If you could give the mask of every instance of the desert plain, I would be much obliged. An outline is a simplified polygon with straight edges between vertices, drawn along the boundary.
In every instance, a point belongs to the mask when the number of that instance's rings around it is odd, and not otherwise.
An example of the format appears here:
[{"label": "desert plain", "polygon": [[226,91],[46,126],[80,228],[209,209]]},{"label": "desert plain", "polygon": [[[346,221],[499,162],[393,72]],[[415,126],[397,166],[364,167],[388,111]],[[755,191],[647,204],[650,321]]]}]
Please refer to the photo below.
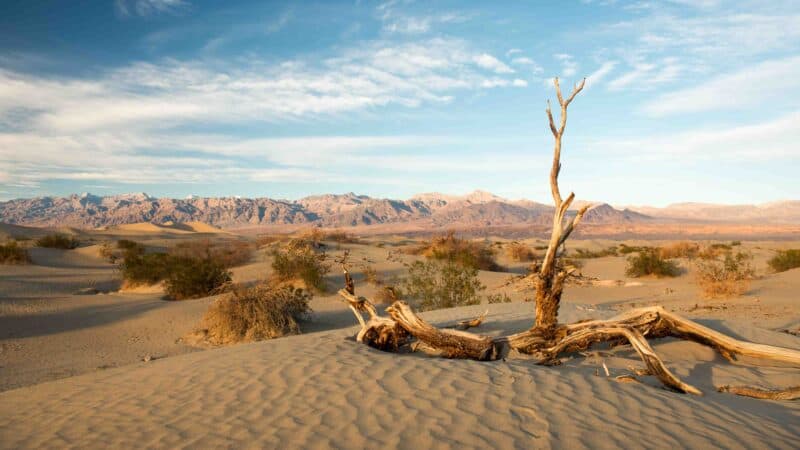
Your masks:
[{"label": "desert plain", "polygon": [[[185,241],[208,240],[224,245],[242,241],[253,245],[248,261],[231,269],[234,283],[251,284],[271,277],[273,257],[253,230],[222,230],[202,224],[162,225],[139,223],[92,230],[37,228],[3,224],[2,234],[25,242],[57,230],[81,241],[76,249],[29,248],[30,264],[0,266],[0,448],[556,448],[796,448],[800,438],[800,402],[763,400],[716,392],[723,384],[783,388],[800,384],[798,368],[730,362],[706,346],[669,338],[652,341],[653,348],[678,377],[702,390],[702,397],[668,391],[653,377],[644,376],[629,384],[619,380],[643,365],[631,346],[601,347],[563,357],[558,366],[539,366],[520,353],[492,362],[437,358],[420,353],[386,353],[354,341],[359,323],[337,293],[345,281],[336,264],[325,278],[327,292],[314,295],[311,315],[299,325],[302,334],[220,347],[197,344],[196,331],[208,307],[222,295],[168,302],[161,286],[124,288],[118,268],[101,255],[103,244],[128,239],[152,249],[165,249]],[[753,254],[754,278],[743,295],[707,300],[696,283],[694,262],[677,258],[681,273],[675,278],[626,277],[626,255],[581,259],[582,282],[567,284],[559,317],[562,322],[606,318],[636,307],[658,305],[736,338],[800,350],[799,268],[774,274],[765,263],[777,250],[800,247],[800,239],[763,240],[741,233],[739,248]],[[513,239],[489,234],[474,239],[493,247],[502,271],[479,271],[478,278],[485,287],[483,304],[422,312],[423,319],[444,327],[489,311],[483,323],[472,331],[493,336],[529,329],[535,315],[530,290],[508,281],[525,272],[529,262],[513,261],[502,249]],[[322,242],[331,260],[347,251],[357,294],[375,299],[380,285],[366,281],[365,267],[386,282],[403,276],[409,263],[425,258],[404,251],[425,238],[388,233],[359,236],[355,242]],[[669,245],[670,239],[613,240],[581,235],[569,242],[567,251],[597,250],[620,245]],[[514,238],[533,249],[547,244],[542,237]],[[486,295],[504,295],[505,302],[487,304]],[[698,244],[729,243],[707,237]]]}]

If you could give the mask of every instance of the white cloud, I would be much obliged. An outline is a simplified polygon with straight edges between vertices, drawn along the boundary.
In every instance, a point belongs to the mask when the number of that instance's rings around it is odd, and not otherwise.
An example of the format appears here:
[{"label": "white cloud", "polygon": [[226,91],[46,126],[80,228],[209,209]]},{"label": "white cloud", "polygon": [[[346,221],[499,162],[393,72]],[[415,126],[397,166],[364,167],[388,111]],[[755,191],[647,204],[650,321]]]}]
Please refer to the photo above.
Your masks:
[{"label": "white cloud", "polygon": [[514,79],[512,84],[516,87],[526,87],[528,86],[528,82],[526,80],[520,79]]},{"label": "white cloud", "polygon": [[762,105],[781,98],[797,98],[800,94],[800,56],[768,61],[728,74],[717,77],[697,86],[664,94],[645,104],[644,111],[652,116],[662,116],[690,112],[698,112],[716,110],[729,110]]},{"label": "white cloud", "polygon": [[634,83],[640,82],[654,71],[657,65],[651,64],[641,63],[635,65],[633,69],[613,80],[608,83],[608,88],[612,90],[620,90],[628,87]]},{"label": "white cloud", "polygon": [[522,50],[517,48],[512,48],[507,51],[506,54],[507,57],[510,57],[515,54],[522,53]]},{"label": "white cloud", "polygon": [[501,74],[507,74],[514,73],[514,70],[493,56],[486,53],[483,53],[474,57],[474,62],[479,66],[485,69],[490,70],[496,73]]},{"label": "white cloud", "polygon": [[181,12],[191,5],[185,0],[115,0],[115,9],[119,15],[125,17],[134,15],[144,17],[163,13],[173,14]]},{"label": "white cloud", "polygon": [[618,63],[614,61],[607,61],[602,64],[601,67],[587,77],[586,83],[586,87],[589,88],[598,83],[610,73],[612,72],[614,68]]},{"label": "white cloud", "polygon": [[701,160],[730,161],[763,161],[779,159],[795,160],[800,157],[800,147],[796,146],[800,139],[800,110],[772,120],[758,123],[722,128],[702,129],[636,139],[616,139],[596,143],[591,146],[593,151],[610,155],[626,155],[637,160],[678,160],[682,161]]},{"label": "white cloud", "polygon": [[556,60],[560,61],[562,65],[561,74],[564,77],[572,77],[577,73],[577,69],[578,65],[575,61],[572,55],[561,53],[553,55]]}]

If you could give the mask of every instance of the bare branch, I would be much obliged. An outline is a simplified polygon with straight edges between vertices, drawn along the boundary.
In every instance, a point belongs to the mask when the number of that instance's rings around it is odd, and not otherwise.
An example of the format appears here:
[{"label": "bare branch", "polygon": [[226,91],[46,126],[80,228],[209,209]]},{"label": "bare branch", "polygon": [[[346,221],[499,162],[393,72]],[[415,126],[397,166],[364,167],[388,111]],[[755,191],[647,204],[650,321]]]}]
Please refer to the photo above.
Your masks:
[{"label": "bare branch", "polygon": [[555,125],[550,105],[550,101],[548,99],[547,104],[546,112],[549,120],[549,122],[550,128],[552,133],[554,136],[558,136],[558,132]]},{"label": "bare branch", "polygon": [[556,91],[557,96],[559,103],[562,107],[563,109],[564,103],[564,99],[563,99],[561,91],[558,77],[554,77],[554,84]]},{"label": "bare branch", "polygon": [[582,78],[584,79],[579,83],[581,84],[576,84],[573,89],[573,91],[569,98],[566,101],[566,105],[564,105],[565,107],[571,103],[572,101],[579,92],[581,92],[584,87],[586,80],[586,78]]}]

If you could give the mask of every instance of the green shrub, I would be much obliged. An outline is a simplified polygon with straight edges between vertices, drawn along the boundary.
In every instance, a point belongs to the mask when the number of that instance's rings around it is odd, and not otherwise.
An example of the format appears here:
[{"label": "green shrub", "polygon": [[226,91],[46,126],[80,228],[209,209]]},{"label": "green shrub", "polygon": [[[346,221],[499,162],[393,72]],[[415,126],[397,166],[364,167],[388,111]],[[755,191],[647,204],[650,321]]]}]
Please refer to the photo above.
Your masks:
[{"label": "green shrub", "polygon": [[727,252],[723,260],[701,260],[697,265],[697,282],[706,297],[711,298],[734,296],[744,294],[749,286],[750,280],[754,277],[755,272],[751,264],[752,254],[737,251],[736,255]]},{"label": "green shrub", "polygon": [[284,247],[272,251],[273,259],[272,266],[276,278],[281,281],[302,280],[308,288],[314,288],[324,293],[327,287],[324,278],[331,268],[324,263],[325,253],[319,254],[313,248],[311,244],[305,241],[296,241],[292,240]]},{"label": "green shrub", "polygon": [[166,293],[171,299],[178,300],[204,297],[214,294],[220,288],[231,281],[230,273],[221,261],[212,257],[198,258],[174,256],[168,256],[168,270],[165,280]]},{"label": "green shrub", "polygon": [[402,289],[407,299],[421,311],[478,304],[482,301],[477,293],[485,289],[477,277],[478,269],[462,265],[450,260],[443,261],[417,261],[409,266],[408,276],[403,281]]},{"label": "green shrub", "polygon": [[56,233],[43,236],[36,240],[36,246],[45,248],[68,249],[73,249],[79,246],[80,242],[72,237],[61,233]]},{"label": "green shrub", "polygon": [[129,250],[124,253],[123,260],[119,267],[121,273],[127,287],[133,287],[143,285],[153,285],[165,279],[168,275],[172,267],[172,262],[170,256],[165,253],[139,253],[135,250]]},{"label": "green shrub", "polygon": [[306,291],[289,286],[279,286],[266,282],[261,282],[251,287],[237,287],[229,294],[217,300],[210,306],[203,319],[202,326],[206,340],[212,344],[219,345],[268,339],[300,333],[299,321],[308,319],[311,312],[310,301],[313,295]]},{"label": "green shrub", "polygon": [[464,267],[490,271],[499,271],[503,268],[495,262],[493,250],[486,244],[467,240],[456,237],[454,231],[449,231],[445,235],[436,237],[416,249],[414,253],[423,255],[427,258],[431,259],[454,262]]},{"label": "green shrub", "polygon": [[790,249],[786,250],[779,250],[768,262],[769,267],[776,272],[781,272],[800,267],[800,249]]},{"label": "green shrub", "polygon": [[683,258],[692,259],[698,256],[700,252],[700,248],[699,244],[691,242],[678,242],[663,246],[658,249],[660,257],[664,259]]},{"label": "green shrub", "polygon": [[628,264],[626,270],[626,275],[630,277],[640,277],[649,275],[653,275],[659,277],[674,277],[679,275],[680,270],[675,262],[662,258],[657,251],[650,250],[648,251],[643,251],[635,255],[628,257]]},{"label": "green shrub", "polygon": [[136,253],[143,253],[145,249],[143,245],[137,242],[130,240],[124,239],[120,239],[122,240],[117,241],[117,248],[123,250],[128,251],[132,251]]},{"label": "green shrub", "polygon": [[169,254],[178,257],[197,259],[209,258],[219,262],[227,268],[235,267],[248,263],[251,259],[253,251],[253,245],[245,241],[225,241],[213,242],[209,239],[203,239],[178,243],[169,250]]},{"label": "green shrub", "polygon": [[10,240],[4,244],[0,244],[0,264],[26,264],[30,262],[30,259],[26,249],[19,246],[16,240]]}]

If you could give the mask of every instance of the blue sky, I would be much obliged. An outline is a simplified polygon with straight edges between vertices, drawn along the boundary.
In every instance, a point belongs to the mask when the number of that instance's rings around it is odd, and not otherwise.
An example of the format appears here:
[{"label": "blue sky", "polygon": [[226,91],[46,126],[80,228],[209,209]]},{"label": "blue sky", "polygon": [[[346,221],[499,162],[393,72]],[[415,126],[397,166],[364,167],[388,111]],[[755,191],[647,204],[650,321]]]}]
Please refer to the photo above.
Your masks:
[{"label": "blue sky", "polygon": [[800,2],[707,1],[446,2],[400,1],[251,2],[183,0],[5,1],[0,7],[0,199],[86,192],[105,194],[143,191],[155,196],[264,196],[293,199],[312,194],[354,192],[402,199],[421,192],[465,193],[479,188],[510,198],[549,199],[547,176],[553,146],[544,111],[547,98],[554,98],[551,77],[558,76],[566,90],[584,76],[588,85],[571,106],[564,144],[562,190],[574,190],[578,198],[622,205],[682,202],[755,203],[800,197]]}]

